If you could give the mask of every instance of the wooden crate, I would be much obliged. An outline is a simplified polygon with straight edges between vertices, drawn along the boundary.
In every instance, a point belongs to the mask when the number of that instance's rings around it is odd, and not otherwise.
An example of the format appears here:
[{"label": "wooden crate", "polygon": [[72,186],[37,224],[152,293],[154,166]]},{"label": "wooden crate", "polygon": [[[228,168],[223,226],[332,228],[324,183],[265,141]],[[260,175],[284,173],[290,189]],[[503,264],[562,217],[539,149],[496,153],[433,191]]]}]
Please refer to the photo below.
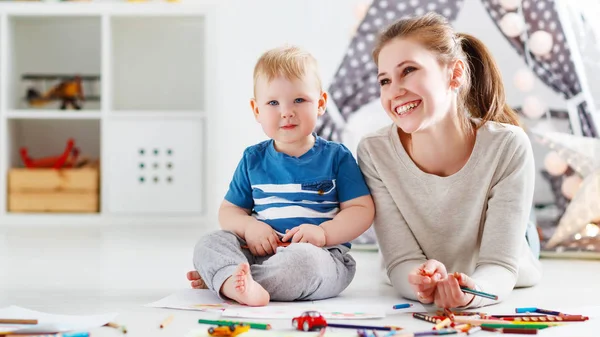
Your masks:
[{"label": "wooden crate", "polygon": [[32,169],[18,168],[10,169],[8,175],[8,211],[15,212],[99,212],[99,171],[97,166],[72,169]]}]

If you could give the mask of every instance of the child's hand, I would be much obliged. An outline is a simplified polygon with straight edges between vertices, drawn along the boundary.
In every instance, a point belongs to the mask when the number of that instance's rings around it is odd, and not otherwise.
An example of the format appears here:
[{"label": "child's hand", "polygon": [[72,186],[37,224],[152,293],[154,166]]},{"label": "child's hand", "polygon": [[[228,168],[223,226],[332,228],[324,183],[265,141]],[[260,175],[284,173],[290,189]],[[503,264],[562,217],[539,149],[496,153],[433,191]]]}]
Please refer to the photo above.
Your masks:
[{"label": "child's hand", "polygon": [[278,246],[279,238],[276,232],[272,227],[265,223],[260,221],[257,221],[246,227],[244,234],[244,238],[251,253],[255,256],[264,256],[274,254]]},{"label": "child's hand", "polygon": [[467,306],[473,299],[475,295],[464,293],[460,288],[461,285],[475,290],[476,286],[473,280],[464,274],[456,272],[456,273],[448,275],[448,277],[438,283],[435,295],[435,305],[441,308],[453,308]]},{"label": "child's hand", "polygon": [[439,281],[447,277],[447,272],[445,266],[439,261],[431,259],[411,272],[408,277],[408,280],[416,294],[418,300],[424,304],[429,304],[434,302],[434,298],[436,287]]},{"label": "child's hand", "polygon": [[325,232],[323,228],[317,225],[307,224],[302,224],[302,225],[295,227],[290,230],[286,230],[285,234],[281,240],[286,243],[291,237],[291,242],[294,243],[303,242],[310,243],[318,247],[323,247],[326,243],[326,239]]}]

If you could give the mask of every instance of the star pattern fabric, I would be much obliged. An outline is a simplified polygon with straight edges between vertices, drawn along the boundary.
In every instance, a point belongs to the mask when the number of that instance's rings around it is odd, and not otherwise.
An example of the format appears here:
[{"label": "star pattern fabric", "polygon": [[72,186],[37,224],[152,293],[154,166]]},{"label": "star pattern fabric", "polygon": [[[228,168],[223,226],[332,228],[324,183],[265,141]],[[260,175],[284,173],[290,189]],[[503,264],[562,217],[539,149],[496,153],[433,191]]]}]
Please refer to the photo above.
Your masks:
[{"label": "star pattern fabric", "polygon": [[567,207],[559,222],[553,235],[546,244],[545,249],[551,249],[572,239],[574,235],[581,232],[588,224],[600,221],[600,139],[574,136],[569,134],[557,132],[542,132],[532,129],[533,134],[537,137],[538,141],[557,153],[573,170],[584,178],[581,186]]},{"label": "star pattern fabric", "polygon": [[[530,53],[531,64],[529,64],[536,76],[555,91],[563,95],[566,100],[580,94],[582,89],[572,57],[569,45],[564,32],[556,7],[555,0],[523,0],[521,5],[524,19],[528,27],[529,34],[539,30],[543,30],[551,34],[553,39],[553,46],[551,52],[545,57],[538,57]],[[590,137],[599,137],[587,102],[583,101],[577,107],[579,119],[583,135]],[[500,28],[499,22],[507,12],[501,5],[498,0],[481,0],[495,24]],[[521,37],[505,37],[520,56],[525,57],[526,43]]]},{"label": "star pattern fabric", "polygon": [[457,0],[373,0],[357,30],[348,48],[328,90],[334,103],[340,115],[338,119],[331,117],[331,111],[327,111],[317,122],[316,131],[320,136],[330,140],[340,141],[345,121],[354,113],[365,105],[379,98],[379,84],[377,80],[377,70],[371,54],[376,42],[377,36],[383,29],[399,19],[422,15],[428,12],[437,12],[452,22],[457,16],[464,2]]},{"label": "star pattern fabric", "polygon": [[576,234],[581,232],[588,224],[600,221],[600,167],[584,179],[582,185],[574,197],[561,218],[554,234],[546,244],[546,248],[550,249],[570,239]]}]

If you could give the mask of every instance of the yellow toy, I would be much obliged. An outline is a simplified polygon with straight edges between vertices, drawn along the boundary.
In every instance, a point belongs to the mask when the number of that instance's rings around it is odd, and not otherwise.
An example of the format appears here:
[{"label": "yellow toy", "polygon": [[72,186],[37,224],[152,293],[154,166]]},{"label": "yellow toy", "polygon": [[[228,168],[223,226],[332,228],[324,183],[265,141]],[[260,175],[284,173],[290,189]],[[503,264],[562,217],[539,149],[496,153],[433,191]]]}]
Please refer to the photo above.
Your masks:
[{"label": "yellow toy", "polygon": [[220,336],[229,337],[234,337],[242,333],[246,332],[250,330],[250,326],[246,324],[235,324],[233,325],[220,325],[217,327],[210,327],[208,330],[209,335],[217,337],[217,336],[222,337]]}]

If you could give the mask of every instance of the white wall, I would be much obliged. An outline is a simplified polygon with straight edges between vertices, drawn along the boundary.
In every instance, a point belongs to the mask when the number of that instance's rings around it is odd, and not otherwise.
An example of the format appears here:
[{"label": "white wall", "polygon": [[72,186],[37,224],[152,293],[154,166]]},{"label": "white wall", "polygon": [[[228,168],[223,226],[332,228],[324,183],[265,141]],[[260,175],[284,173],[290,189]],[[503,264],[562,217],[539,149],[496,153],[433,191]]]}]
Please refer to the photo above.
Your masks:
[{"label": "white wall", "polygon": [[[254,63],[263,50],[285,43],[299,44],[314,54],[319,61],[326,89],[340,62],[351,37],[349,33],[355,22],[354,6],[368,1],[352,0],[308,0],[296,1],[262,0],[251,1],[231,0],[220,4],[218,24],[219,33],[218,60],[218,108],[216,124],[217,167],[212,197],[221,200],[226,191],[232,174],[244,148],[265,138],[259,125],[254,121],[247,101],[252,94],[252,74]],[[521,105],[525,96],[512,85],[512,74],[525,64],[505,39],[493,23],[479,0],[466,0],[455,24],[458,30],[468,32],[483,40],[494,54],[504,74],[508,101],[512,106]],[[540,82],[536,81],[534,91],[552,108],[564,108],[564,103],[562,99]],[[536,200],[551,201],[551,194],[539,176],[540,187],[536,192]],[[370,123],[373,128],[388,121],[382,111],[375,119]],[[347,138],[350,147],[355,146],[358,137],[355,133],[352,139]],[[364,109],[379,110],[379,102],[374,102]],[[536,159],[540,164],[544,155],[538,155]]]},{"label": "white wall", "polygon": [[227,190],[232,175],[245,147],[266,139],[259,125],[254,119],[249,106],[249,100],[252,95],[252,76],[254,64],[263,51],[287,43],[299,45],[309,50],[318,59],[325,88],[327,88],[351,39],[350,30],[354,22],[354,5],[364,2],[359,0],[297,0],[293,1],[269,0],[232,0],[219,3],[218,15],[217,78],[217,108],[214,128],[216,137],[214,144],[216,150],[215,169],[216,174],[212,182],[214,187],[208,197],[216,199],[216,208]]}]

